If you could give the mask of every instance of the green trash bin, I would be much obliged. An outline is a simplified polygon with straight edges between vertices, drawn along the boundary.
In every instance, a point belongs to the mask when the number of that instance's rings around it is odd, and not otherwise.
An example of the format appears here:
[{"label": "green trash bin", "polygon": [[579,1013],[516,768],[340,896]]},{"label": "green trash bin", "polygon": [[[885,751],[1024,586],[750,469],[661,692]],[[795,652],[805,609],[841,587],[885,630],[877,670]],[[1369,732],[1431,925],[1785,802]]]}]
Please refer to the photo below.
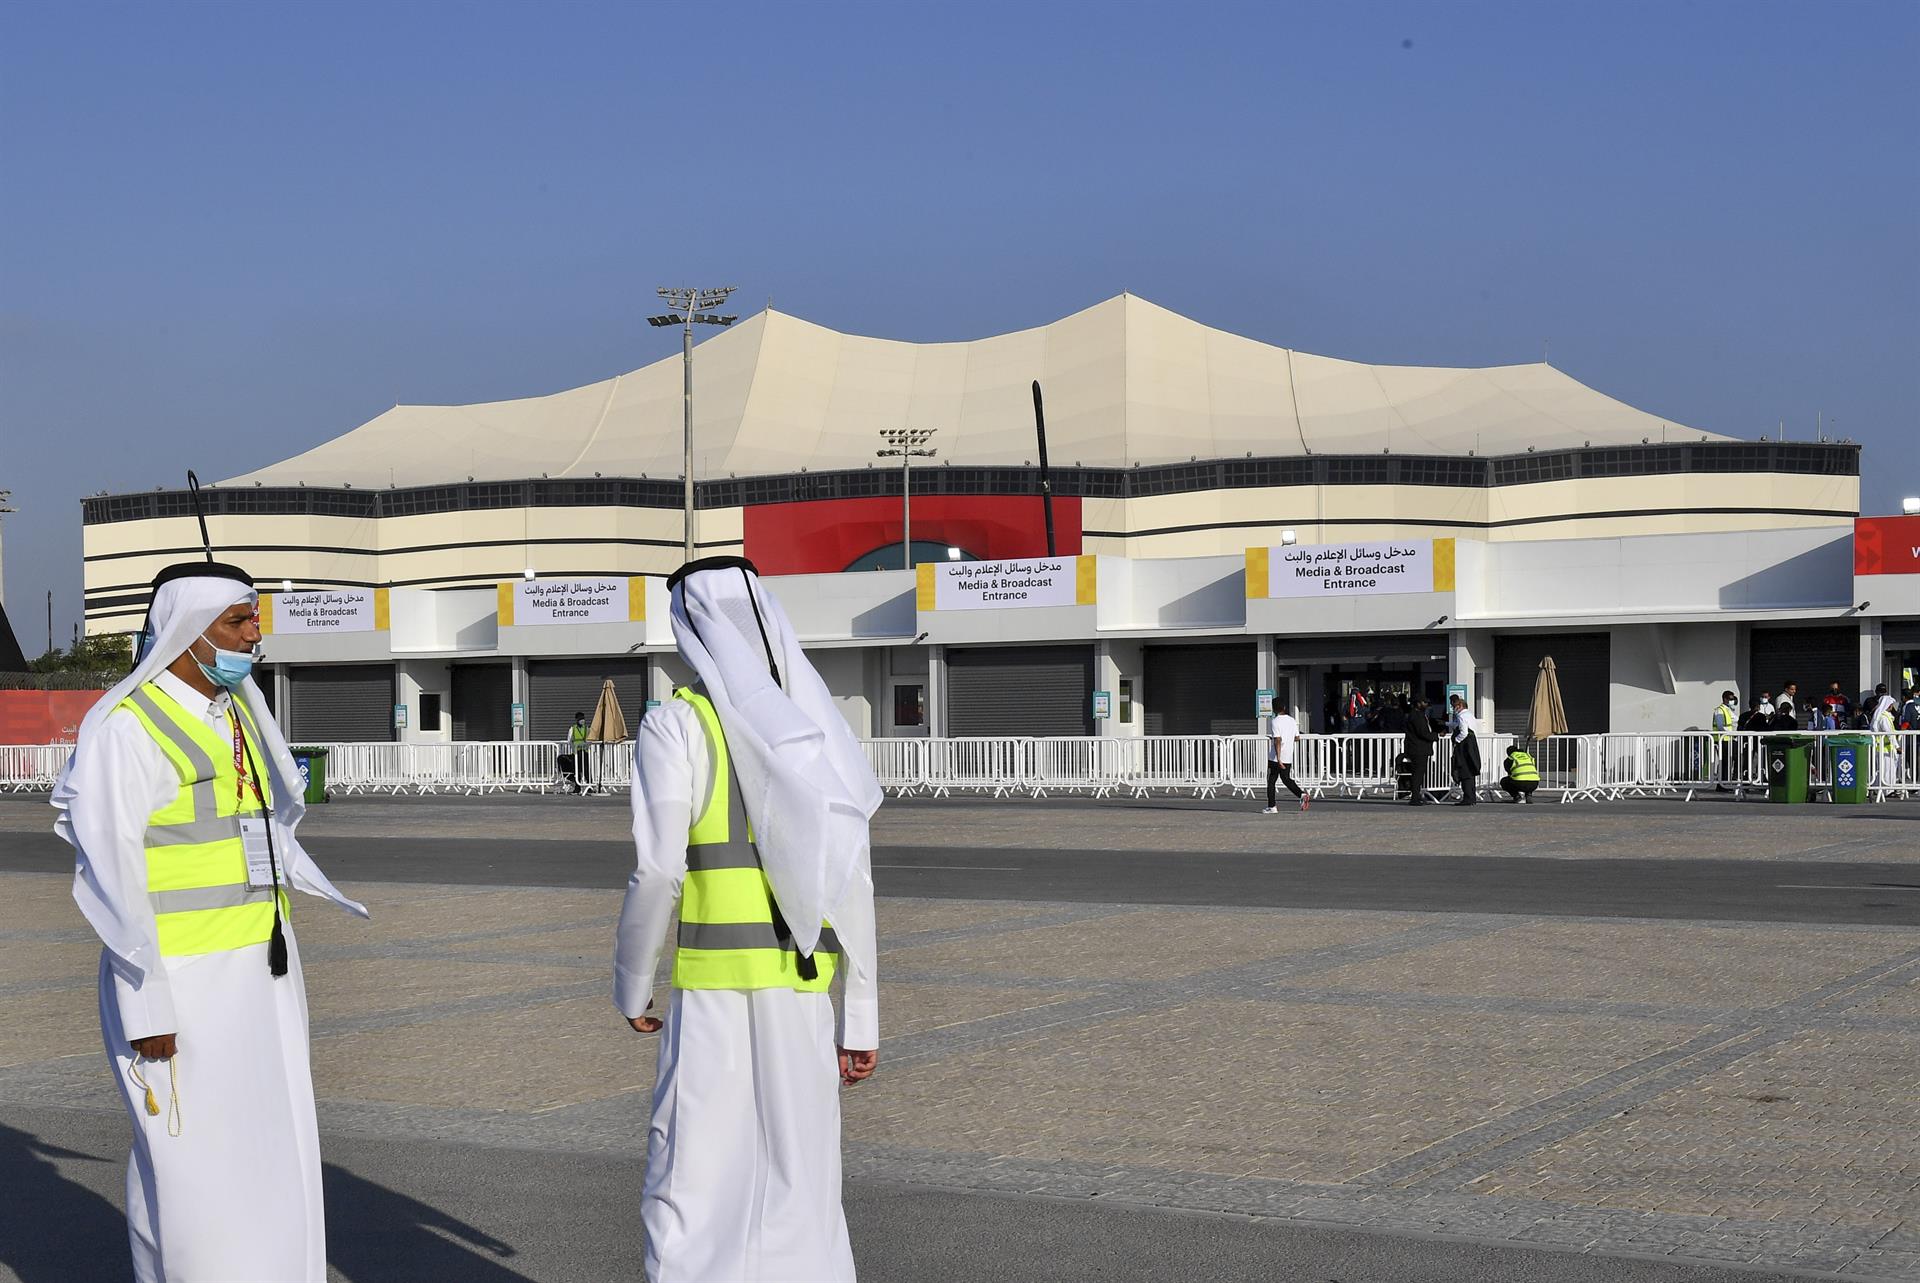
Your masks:
[{"label": "green trash bin", "polygon": [[326,761],[329,751],[323,748],[293,747],[290,752],[305,783],[304,799],[309,805],[328,801],[326,787]]},{"label": "green trash bin", "polygon": [[1812,755],[1814,736],[1787,734],[1768,736],[1765,741],[1768,801],[1778,803],[1803,803],[1809,801]]},{"label": "green trash bin", "polygon": [[1825,738],[1831,802],[1843,804],[1861,804],[1869,801],[1869,786],[1872,774],[1872,738],[1867,735],[1843,734]]}]

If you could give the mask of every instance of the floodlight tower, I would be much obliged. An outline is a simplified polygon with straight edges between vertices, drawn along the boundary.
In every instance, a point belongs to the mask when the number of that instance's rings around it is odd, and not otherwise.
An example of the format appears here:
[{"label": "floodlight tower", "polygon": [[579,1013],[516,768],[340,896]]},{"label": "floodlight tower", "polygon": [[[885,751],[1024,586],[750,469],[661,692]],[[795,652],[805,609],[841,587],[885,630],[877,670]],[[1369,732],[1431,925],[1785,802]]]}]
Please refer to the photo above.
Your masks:
[{"label": "floodlight tower", "polygon": [[911,571],[914,565],[911,547],[910,490],[911,462],[914,457],[929,458],[937,456],[937,450],[926,445],[938,429],[893,428],[881,430],[880,434],[889,447],[875,451],[878,458],[901,458],[903,473],[903,530],[904,568]]},{"label": "floodlight tower", "polygon": [[656,292],[673,310],[665,314],[648,317],[649,324],[655,327],[683,326],[684,558],[689,562],[695,559],[694,518],[692,328],[695,324],[730,326],[738,319],[736,315],[718,315],[715,310],[722,306],[737,287],[730,286],[711,289],[683,287],[659,287]]}]

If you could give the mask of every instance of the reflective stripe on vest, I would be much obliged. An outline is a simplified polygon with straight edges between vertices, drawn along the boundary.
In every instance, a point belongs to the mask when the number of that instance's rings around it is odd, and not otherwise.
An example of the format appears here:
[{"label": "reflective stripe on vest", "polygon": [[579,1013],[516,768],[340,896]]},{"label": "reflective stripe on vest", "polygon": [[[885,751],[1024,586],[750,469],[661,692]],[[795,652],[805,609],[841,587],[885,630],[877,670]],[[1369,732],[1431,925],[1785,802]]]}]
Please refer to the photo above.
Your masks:
[{"label": "reflective stripe on vest", "polygon": [[[157,685],[149,682],[130,693],[122,705],[140,721],[178,773],[176,796],[149,816],[144,843],[149,901],[154,911],[162,956],[185,956],[233,950],[268,941],[273,923],[273,891],[248,887],[240,823],[242,816],[261,814],[262,808],[250,787],[240,799],[240,776],[233,761],[232,740],[193,718]],[[260,736],[243,706],[237,700],[230,705],[240,722],[256,763],[264,759]],[[291,915],[283,892],[281,914]]]},{"label": "reflective stripe on vest", "polygon": [[1715,739],[1725,741],[1731,738],[1730,733],[1737,728],[1739,720],[1738,710],[1733,705],[1723,704],[1716,706],[1714,719],[1716,723],[1715,730]]},{"label": "reflective stripe on vest", "polygon": [[674,693],[693,708],[706,736],[714,774],[707,798],[701,803],[689,829],[688,870],[683,887],[672,983],[676,988],[744,990],[786,988],[807,992],[824,992],[832,981],[839,944],[832,930],[824,926],[813,957],[818,974],[810,981],[799,976],[797,947],[779,917],[756,847],[725,743],[724,732],[710,701],[701,693],[683,687]]},{"label": "reflective stripe on vest", "polygon": [[1530,754],[1522,751],[1514,751],[1509,760],[1509,777],[1516,782],[1537,782],[1539,778],[1537,767]]}]

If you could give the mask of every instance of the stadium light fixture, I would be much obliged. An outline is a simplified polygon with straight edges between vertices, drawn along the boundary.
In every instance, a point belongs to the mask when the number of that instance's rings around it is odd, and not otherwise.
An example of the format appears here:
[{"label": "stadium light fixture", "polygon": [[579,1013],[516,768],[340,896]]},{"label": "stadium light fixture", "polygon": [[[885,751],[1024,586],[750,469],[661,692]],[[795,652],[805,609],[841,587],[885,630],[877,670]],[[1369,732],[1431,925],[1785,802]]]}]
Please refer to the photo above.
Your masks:
[{"label": "stadium light fixture", "polygon": [[[912,458],[933,458],[938,450],[927,446],[937,429],[927,428],[893,428],[879,430],[888,447],[876,451],[876,457],[901,459],[903,472],[903,567],[911,572],[914,565],[912,549],[910,507],[910,484]],[[954,550],[949,548],[950,560]]]},{"label": "stadium light fixture", "polygon": [[291,593],[293,590],[293,582],[289,579],[283,579],[281,582],[281,591],[284,593]]},{"label": "stadium light fixture", "polygon": [[947,557],[949,561],[958,561],[962,559],[962,550],[956,546],[949,545],[947,549]]},{"label": "stadium light fixture", "polygon": [[1297,534],[1294,529],[1288,528],[1281,531],[1281,543],[1284,545],[1293,545],[1297,540]]},{"label": "stadium light fixture", "polygon": [[529,566],[523,569],[523,578],[528,581],[535,580],[535,571],[533,567]]},{"label": "stadium light fixture", "polygon": [[722,306],[737,287],[727,286],[718,288],[660,287],[655,292],[672,310],[664,314],[648,317],[648,323],[655,327],[680,326],[683,330],[683,465],[684,559],[690,562],[695,558],[692,380],[692,334],[695,323],[726,327],[736,322],[738,316],[717,314],[714,310]]},{"label": "stadium light fixture", "polygon": [[1902,512],[1907,515],[1915,515],[1920,514],[1920,497],[1907,497],[1902,499]]}]

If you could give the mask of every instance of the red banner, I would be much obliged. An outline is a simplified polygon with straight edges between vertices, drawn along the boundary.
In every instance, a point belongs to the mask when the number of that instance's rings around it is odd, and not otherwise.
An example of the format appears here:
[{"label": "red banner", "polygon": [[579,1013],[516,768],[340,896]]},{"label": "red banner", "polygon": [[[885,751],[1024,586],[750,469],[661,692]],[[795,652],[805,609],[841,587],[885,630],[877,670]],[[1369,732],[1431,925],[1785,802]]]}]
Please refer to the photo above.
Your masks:
[{"label": "red banner", "polygon": [[1920,516],[1856,518],[1854,550],[1856,575],[1920,574]]}]

